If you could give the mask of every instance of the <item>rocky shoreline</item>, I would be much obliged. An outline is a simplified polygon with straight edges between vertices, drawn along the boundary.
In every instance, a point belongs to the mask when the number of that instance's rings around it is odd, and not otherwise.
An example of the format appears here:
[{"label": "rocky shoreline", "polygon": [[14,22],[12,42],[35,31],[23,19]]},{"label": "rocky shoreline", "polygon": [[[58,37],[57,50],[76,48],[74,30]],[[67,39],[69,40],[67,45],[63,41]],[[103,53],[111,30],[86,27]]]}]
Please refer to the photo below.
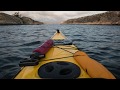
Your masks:
[{"label": "rocky shoreline", "polygon": [[36,21],[28,17],[18,17],[10,15],[4,13],[0,13],[0,25],[40,25],[45,23],[37,21]]},{"label": "rocky shoreline", "polygon": [[80,24],[95,25],[120,25],[120,11],[109,11],[104,13],[88,16],[84,17],[83,17],[72,19],[67,20],[60,24]]}]

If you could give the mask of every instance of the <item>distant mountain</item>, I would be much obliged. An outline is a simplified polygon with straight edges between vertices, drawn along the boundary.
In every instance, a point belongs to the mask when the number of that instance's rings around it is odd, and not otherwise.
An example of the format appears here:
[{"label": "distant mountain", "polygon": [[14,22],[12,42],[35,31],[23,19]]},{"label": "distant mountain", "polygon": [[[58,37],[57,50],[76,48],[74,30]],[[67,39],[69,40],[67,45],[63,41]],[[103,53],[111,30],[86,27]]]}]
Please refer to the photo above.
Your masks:
[{"label": "distant mountain", "polygon": [[102,25],[107,24],[116,25],[120,25],[120,11],[109,11],[104,13],[98,14],[97,14],[89,16],[82,17],[73,19],[70,19],[63,22],[62,24],[104,24]]},{"label": "distant mountain", "polygon": [[36,25],[45,24],[42,22],[36,21],[28,17],[18,17],[10,15],[4,13],[0,13],[0,25]]}]

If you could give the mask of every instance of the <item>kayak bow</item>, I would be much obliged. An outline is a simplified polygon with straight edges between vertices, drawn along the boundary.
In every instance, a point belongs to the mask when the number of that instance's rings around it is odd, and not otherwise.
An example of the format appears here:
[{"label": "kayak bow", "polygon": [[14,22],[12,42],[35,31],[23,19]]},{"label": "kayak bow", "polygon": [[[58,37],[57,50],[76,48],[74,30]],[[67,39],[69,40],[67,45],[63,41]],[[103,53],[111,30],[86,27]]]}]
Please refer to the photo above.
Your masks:
[{"label": "kayak bow", "polygon": [[[66,37],[58,30],[57,30],[55,34],[52,36],[50,40],[49,40],[42,45],[42,46],[37,49],[33,50],[36,51],[38,55],[42,55],[44,54],[44,56],[38,60],[37,64],[32,65],[30,64],[25,66],[23,65],[20,72],[19,72],[15,78],[16,79],[72,79],[89,78],[98,78],[111,79],[115,79],[115,76],[106,68],[101,64],[95,60],[91,59],[85,52],[79,51],[77,47],[71,43],[73,42],[71,41]],[[50,42],[51,39],[50,48],[49,49],[47,48],[49,45],[48,46],[48,41]],[[42,53],[43,52],[44,52],[46,53]],[[53,40],[53,44],[52,42]],[[47,46],[46,44],[47,42]]]}]

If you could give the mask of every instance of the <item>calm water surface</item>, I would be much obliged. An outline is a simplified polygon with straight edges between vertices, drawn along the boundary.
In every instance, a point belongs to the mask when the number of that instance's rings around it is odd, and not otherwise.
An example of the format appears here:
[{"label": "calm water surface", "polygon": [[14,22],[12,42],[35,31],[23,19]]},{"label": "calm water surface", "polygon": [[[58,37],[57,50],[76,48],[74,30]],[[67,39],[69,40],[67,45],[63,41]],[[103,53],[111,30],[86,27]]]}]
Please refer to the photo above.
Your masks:
[{"label": "calm water surface", "polygon": [[6,78],[10,79],[13,78],[20,69],[19,65],[20,60],[23,60],[24,58],[28,58],[34,49],[41,45],[41,44],[52,36],[56,30],[56,29],[60,29],[67,37],[73,40],[73,44],[74,44],[81,50],[85,52],[92,58],[96,60],[102,64],[115,75],[117,79],[120,79],[120,26],[106,25],[8,25],[5,26],[0,26],[0,78]]}]

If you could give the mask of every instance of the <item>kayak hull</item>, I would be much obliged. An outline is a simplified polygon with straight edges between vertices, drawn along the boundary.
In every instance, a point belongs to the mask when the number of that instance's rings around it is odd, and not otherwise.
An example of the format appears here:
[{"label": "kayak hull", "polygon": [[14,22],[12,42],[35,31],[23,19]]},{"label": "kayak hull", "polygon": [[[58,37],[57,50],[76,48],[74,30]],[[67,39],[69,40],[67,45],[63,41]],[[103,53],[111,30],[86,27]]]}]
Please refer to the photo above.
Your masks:
[{"label": "kayak hull", "polygon": [[[41,59],[38,65],[34,66],[28,66],[24,67],[21,71],[15,78],[16,79],[32,79],[30,78],[35,79],[40,79],[42,78],[38,75],[38,71],[40,67],[48,63],[53,62],[59,61],[68,62],[72,63],[78,66],[79,67],[81,71],[79,76],[76,78],[90,78],[90,77],[81,67],[75,60],[74,58],[72,53],[75,52],[77,51],[77,47],[76,47],[73,45],[68,45],[64,46],[60,45],[62,46],[59,46],[55,47],[57,46],[52,47],[46,54],[45,58]],[[62,49],[61,48],[66,48],[68,49],[65,49],[69,51],[65,51]],[[72,51],[71,49],[72,46]],[[59,48],[57,47],[59,47],[61,47]],[[73,52],[71,53],[69,52]]]},{"label": "kayak hull", "polygon": [[[21,70],[17,75],[15,78],[16,79],[55,79],[53,78],[62,79],[70,79],[77,78],[75,79],[86,78],[100,78],[111,79],[115,79],[114,75],[101,64],[97,62],[97,61],[90,58],[86,53],[79,50],[78,49],[75,45],[71,44],[67,44],[67,45],[59,43],[60,44],[55,44],[49,49],[47,53],[45,53],[45,57],[40,59],[38,65],[30,66],[26,66],[21,68]],[[63,32],[58,31],[50,38],[54,41],[63,41],[68,39],[61,33]]]}]

